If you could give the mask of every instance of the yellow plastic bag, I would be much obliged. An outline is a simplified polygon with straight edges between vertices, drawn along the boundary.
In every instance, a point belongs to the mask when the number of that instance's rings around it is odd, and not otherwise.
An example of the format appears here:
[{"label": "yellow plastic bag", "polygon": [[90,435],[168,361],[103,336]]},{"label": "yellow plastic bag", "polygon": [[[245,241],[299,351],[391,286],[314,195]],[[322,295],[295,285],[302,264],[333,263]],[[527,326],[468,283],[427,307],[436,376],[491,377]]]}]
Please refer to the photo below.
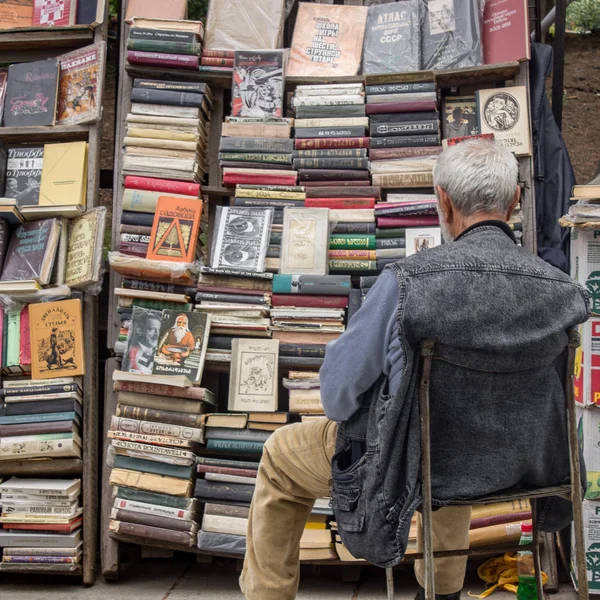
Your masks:
[{"label": "yellow plastic bag", "polygon": [[[477,598],[481,600],[485,599],[497,589],[502,589],[516,594],[518,585],[518,573],[516,565],[516,553],[507,553],[500,557],[489,559],[478,568],[478,575],[489,586],[482,594],[478,595],[468,593],[469,597]],[[545,573],[542,573],[542,580],[544,585],[548,579]]]}]

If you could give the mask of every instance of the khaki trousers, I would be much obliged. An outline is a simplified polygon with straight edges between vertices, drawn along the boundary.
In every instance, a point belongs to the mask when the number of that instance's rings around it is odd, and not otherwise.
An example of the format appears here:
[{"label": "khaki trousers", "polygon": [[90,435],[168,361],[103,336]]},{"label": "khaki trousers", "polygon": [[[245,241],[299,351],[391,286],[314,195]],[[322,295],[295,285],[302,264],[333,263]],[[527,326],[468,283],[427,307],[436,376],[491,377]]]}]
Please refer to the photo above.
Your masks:
[{"label": "khaki trousers", "polygon": [[[257,477],[256,487],[250,510],[247,534],[247,547],[243,570],[240,579],[240,586],[246,600],[293,600],[296,596],[299,580],[299,550],[301,535],[316,498],[330,496],[331,461],[335,448],[337,423],[324,418],[284,427],[275,432],[265,445]],[[471,507],[445,507],[433,513],[433,534],[435,551],[468,548]],[[462,589],[467,557],[439,559],[435,560],[435,582],[437,594],[452,594]],[[425,579],[423,561],[415,561],[415,574],[422,587]],[[419,522],[418,549],[422,549],[422,531]]]}]

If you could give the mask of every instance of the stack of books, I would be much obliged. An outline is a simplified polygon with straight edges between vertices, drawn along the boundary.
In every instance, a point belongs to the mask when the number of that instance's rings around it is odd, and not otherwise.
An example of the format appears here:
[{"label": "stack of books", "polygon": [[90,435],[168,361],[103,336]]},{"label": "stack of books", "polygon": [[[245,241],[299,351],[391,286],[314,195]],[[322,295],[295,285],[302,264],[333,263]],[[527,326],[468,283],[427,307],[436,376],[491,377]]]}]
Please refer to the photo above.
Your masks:
[{"label": "stack of books", "polygon": [[441,150],[439,114],[437,108],[437,95],[434,81],[411,81],[404,75],[380,76],[368,77],[367,84],[367,104],[366,111],[369,116],[371,173],[374,184],[385,188],[415,188],[432,187],[432,169],[436,158]]},{"label": "stack of books", "polygon": [[208,130],[212,106],[211,91],[207,84],[199,82],[167,81],[144,79],[134,79],[131,95],[131,111],[127,116],[127,127],[124,139],[123,174],[128,175],[137,175],[184,181],[201,182],[207,167]]},{"label": "stack of books", "polygon": [[[228,554],[244,556],[246,550],[246,534],[248,525],[249,507],[249,501],[242,503],[231,499],[231,504],[227,503],[228,498],[222,498],[220,502],[209,502],[205,504],[201,530],[198,536],[198,549],[208,552],[224,552]],[[236,487],[232,486],[222,486],[225,488],[230,487],[230,498],[241,497],[242,493],[238,492]]]},{"label": "stack of books", "polygon": [[328,499],[318,499],[312,513],[309,517],[305,526],[300,542],[300,561],[330,560],[338,558],[332,539],[332,530],[330,527],[330,518],[329,514],[324,513],[321,507],[327,502],[328,505]]},{"label": "stack of books", "polygon": [[318,371],[290,371],[287,378],[283,378],[283,385],[289,392],[289,409],[290,413],[300,416],[302,421],[321,417],[325,414],[321,400],[319,375]]},{"label": "stack of books", "polygon": [[204,48],[202,51],[199,70],[200,72],[211,73],[218,73],[229,74],[233,73],[234,59],[234,50],[228,50],[208,49]]},{"label": "stack of books", "polygon": [[567,214],[561,219],[563,226],[567,226],[580,225],[584,223],[596,223],[600,222],[600,185],[577,185],[573,187],[571,201],[575,203],[570,206]]},{"label": "stack of books", "polygon": [[[55,457],[70,457],[81,458],[82,454],[81,424],[82,414],[82,386],[81,377],[66,377],[42,380],[22,379],[16,380],[4,379],[1,394],[0,411],[0,461]],[[28,338],[26,344],[31,355],[31,346]],[[31,356],[23,358],[31,364]]]},{"label": "stack of books", "polygon": [[192,500],[196,475],[196,453],[204,439],[202,426],[205,412],[217,401],[211,391],[198,387],[180,387],[149,382],[147,377],[116,371],[114,385],[118,393],[116,414],[112,419],[108,436],[111,441],[108,458],[111,467],[110,482],[115,488],[115,498],[108,530],[116,534],[169,543],[186,547],[194,547],[199,526],[196,502]]},{"label": "stack of books", "polygon": [[528,500],[519,499],[511,501],[474,506],[472,512],[469,538],[471,548],[498,545],[516,542],[520,539],[521,527],[522,522],[530,523],[532,516],[531,506]]},{"label": "stack of books", "polygon": [[[269,427],[263,428],[250,427],[249,414],[245,413],[214,413],[207,416],[205,436],[207,449],[210,450],[229,453],[233,452],[245,455],[253,455],[259,458],[262,452],[263,446],[274,429]],[[275,412],[263,413],[256,412],[254,416],[263,414],[277,425],[284,424],[288,421],[288,414]],[[205,479],[218,481],[223,479],[211,475]],[[236,481],[240,483],[253,483],[244,481]],[[255,426],[258,422],[252,421]]]},{"label": "stack of books", "polygon": [[68,480],[62,479],[22,479],[14,477],[0,484],[0,502],[2,509],[0,520],[3,529],[0,533],[0,546],[2,553],[1,570],[15,564],[27,564],[30,571],[44,571],[50,565],[59,570],[67,572],[76,570],[82,556],[81,529],[83,509],[79,505],[81,483],[79,479]]},{"label": "stack of books", "polygon": [[351,277],[346,275],[294,275],[276,274],[273,279],[272,318],[276,317],[273,322],[272,336],[279,341],[279,360],[281,365],[293,369],[301,368],[318,369],[321,365],[325,355],[325,347],[328,342],[338,338],[344,330],[343,319],[349,304],[349,296],[351,289]]},{"label": "stack of books", "polygon": [[204,31],[203,23],[199,21],[184,21],[133,17],[127,42],[127,59],[130,64],[166,68],[183,69],[197,71],[199,67]]}]

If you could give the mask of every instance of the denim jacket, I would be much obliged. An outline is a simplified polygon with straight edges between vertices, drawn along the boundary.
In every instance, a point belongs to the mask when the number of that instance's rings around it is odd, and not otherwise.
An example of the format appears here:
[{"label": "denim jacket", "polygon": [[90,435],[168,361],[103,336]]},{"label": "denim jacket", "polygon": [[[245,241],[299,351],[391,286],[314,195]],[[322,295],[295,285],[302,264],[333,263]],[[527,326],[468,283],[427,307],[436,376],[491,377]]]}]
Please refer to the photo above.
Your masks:
[{"label": "denim jacket", "polygon": [[[563,354],[568,341],[566,329],[585,321],[588,315],[588,293],[572,279],[519,246],[500,228],[491,224],[469,229],[457,241],[422,252],[390,265],[399,283],[398,334],[404,351],[400,389],[393,397],[387,393],[387,379],[384,375],[363,395],[361,409],[339,427],[336,452],[332,462],[332,501],[342,541],[354,556],[364,558],[379,566],[393,566],[403,558],[407,545],[411,517],[421,503],[420,434],[418,399],[420,344],[427,339],[435,342],[430,381],[430,405],[432,494],[434,506],[443,506],[455,501],[471,501],[488,495],[568,483],[570,475],[563,374],[554,366]],[[556,528],[569,522],[568,510],[542,525]]]}]

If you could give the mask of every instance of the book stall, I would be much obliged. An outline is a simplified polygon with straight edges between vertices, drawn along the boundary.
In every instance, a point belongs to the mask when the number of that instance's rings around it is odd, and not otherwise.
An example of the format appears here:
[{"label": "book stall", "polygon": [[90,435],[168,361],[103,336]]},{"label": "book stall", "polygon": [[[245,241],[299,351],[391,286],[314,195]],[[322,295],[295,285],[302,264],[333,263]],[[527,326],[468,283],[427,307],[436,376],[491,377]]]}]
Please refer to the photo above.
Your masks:
[{"label": "book stall", "polygon": [[[289,423],[324,417],[318,376],[328,342],[339,337],[384,268],[391,262],[442,243],[431,171],[442,148],[476,136],[501,141],[518,156],[523,191],[520,209],[511,224],[521,244],[535,252],[535,231],[528,82],[529,36],[527,3],[512,1],[513,18],[507,22],[504,14],[485,14],[478,0],[457,4],[452,15],[421,0],[371,5],[300,3],[288,15],[283,0],[257,0],[249,13],[242,2],[211,0],[206,22],[186,20],[186,0],[166,11],[133,0],[123,3],[112,239],[109,347],[115,350],[106,374],[104,459],[107,466],[102,485],[102,572],[109,579],[120,575],[120,545],[131,544],[243,559],[248,512],[262,449],[273,432]],[[474,553],[497,553],[519,540],[521,522],[532,519],[528,501],[474,507],[471,540]],[[327,497],[317,500],[301,541],[301,561],[322,564],[361,564],[342,545]],[[416,552],[416,522],[407,556]]]},{"label": "book stall", "polygon": [[98,484],[97,296],[101,287],[103,239],[107,209],[97,207],[103,88],[106,58],[107,4],[101,0],[8,1],[0,6],[0,320],[2,385],[0,391],[0,554],[0,572],[79,576],[85,584],[93,584],[96,568]]}]

